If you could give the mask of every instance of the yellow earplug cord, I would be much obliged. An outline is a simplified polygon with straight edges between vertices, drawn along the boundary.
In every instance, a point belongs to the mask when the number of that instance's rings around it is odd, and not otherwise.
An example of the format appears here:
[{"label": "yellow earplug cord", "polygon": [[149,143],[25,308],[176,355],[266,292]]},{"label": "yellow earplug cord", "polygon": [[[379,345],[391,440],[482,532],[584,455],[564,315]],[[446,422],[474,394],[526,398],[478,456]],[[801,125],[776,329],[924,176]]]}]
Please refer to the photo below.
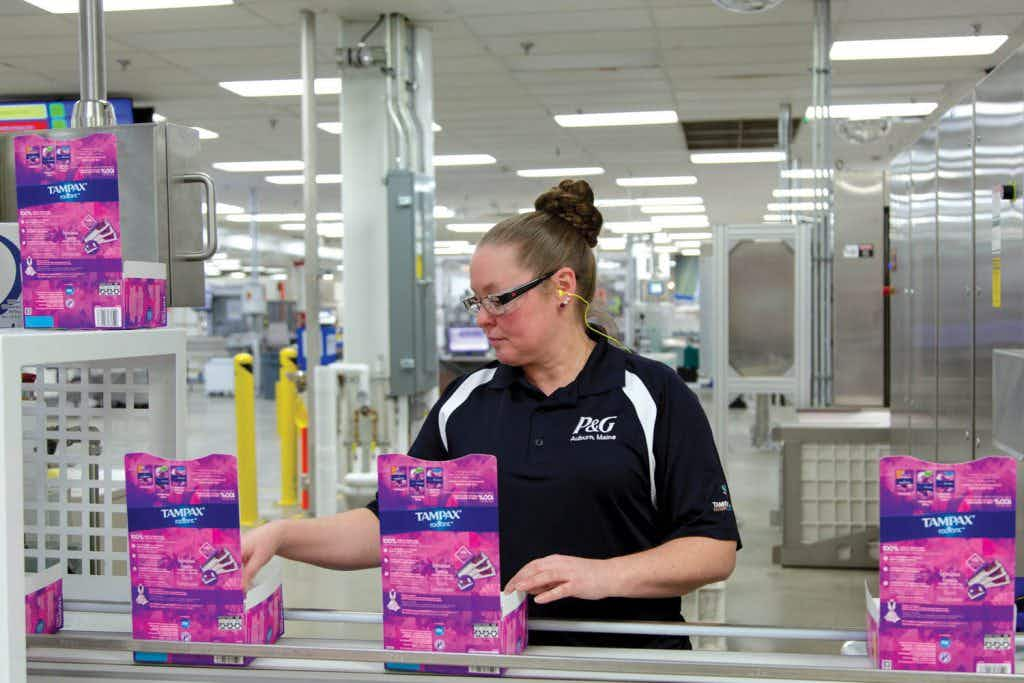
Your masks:
[{"label": "yellow earplug cord", "polygon": [[605,333],[597,329],[590,324],[588,317],[589,310],[592,303],[576,293],[558,289],[558,295],[561,296],[569,295],[577,299],[585,304],[584,317],[584,322],[587,329],[611,342],[618,347],[628,352],[633,353],[632,349],[627,346],[616,338]]}]

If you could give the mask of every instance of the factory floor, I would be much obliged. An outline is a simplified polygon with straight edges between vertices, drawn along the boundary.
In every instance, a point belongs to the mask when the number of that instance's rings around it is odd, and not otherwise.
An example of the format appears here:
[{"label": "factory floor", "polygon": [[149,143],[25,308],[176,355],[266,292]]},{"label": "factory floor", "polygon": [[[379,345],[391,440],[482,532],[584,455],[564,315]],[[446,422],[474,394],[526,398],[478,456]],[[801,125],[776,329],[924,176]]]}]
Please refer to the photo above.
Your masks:
[{"label": "factory floor", "polygon": [[[777,451],[752,448],[749,431],[753,421],[753,401],[746,410],[730,410],[728,478],[744,544],[734,573],[725,586],[725,613],[728,624],[751,625],[864,629],[864,582],[876,572],[852,570],[783,568],[771,562],[771,548],[781,542],[781,529],[770,524],[771,511],[779,508],[780,455]],[[284,598],[287,608],[322,608],[379,612],[381,608],[379,571],[337,572],[286,561]],[[214,452],[235,453],[234,404],[231,397],[207,397],[201,387],[194,387],[188,395],[188,452],[196,457]],[[267,519],[296,514],[294,509],[283,510],[276,505],[279,493],[278,473],[280,469],[273,401],[256,399],[258,476],[260,488],[260,517]],[[380,638],[378,626],[288,622],[288,635],[297,636]],[[729,639],[729,649],[837,654],[841,643]],[[773,408],[773,422],[787,419],[789,408]]]}]

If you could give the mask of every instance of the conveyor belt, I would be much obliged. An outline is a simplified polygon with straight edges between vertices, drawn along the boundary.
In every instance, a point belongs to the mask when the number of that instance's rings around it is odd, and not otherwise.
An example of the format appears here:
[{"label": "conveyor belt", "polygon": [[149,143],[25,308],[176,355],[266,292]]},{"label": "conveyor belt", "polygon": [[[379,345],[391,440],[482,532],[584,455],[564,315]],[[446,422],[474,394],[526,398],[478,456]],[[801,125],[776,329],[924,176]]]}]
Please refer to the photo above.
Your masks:
[{"label": "conveyor belt", "polygon": [[[383,662],[443,664],[509,668],[506,678],[521,680],[710,682],[723,683],[758,681],[816,681],[842,683],[886,683],[935,682],[995,683],[1010,680],[1024,680],[1024,676],[968,675],[875,671],[865,657],[774,653],[531,647],[521,656],[477,654],[385,651],[378,641],[317,638],[284,638],[275,645],[243,645],[166,641],[135,641],[126,633],[66,631],[53,636],[28,635],[29,676],[31,681],[138,681],[148,683],[194,681],[277,681],[314,680],[395,681],[400,674],[384,672]],[[249,668],[207,668],[132,664],[131,651],[193,653],[259,657]],[[723,635],[718,628],[743,629],[745,637],[759,628],[686,625],[681,628],[701,627],[702,635]],[[373,617],[366,613],[337,612],[333,621],[366,622]],[[438,681],[483,680],[471,677],[417,675],[412,681]],[[778,638],[780,629],[766,628],[764,637]],[[603,630],[636,624],[601,624]],[[565,630],[566,623],[554,622],[550,626]],[[316,609],[321,621],[329,615]]]}]

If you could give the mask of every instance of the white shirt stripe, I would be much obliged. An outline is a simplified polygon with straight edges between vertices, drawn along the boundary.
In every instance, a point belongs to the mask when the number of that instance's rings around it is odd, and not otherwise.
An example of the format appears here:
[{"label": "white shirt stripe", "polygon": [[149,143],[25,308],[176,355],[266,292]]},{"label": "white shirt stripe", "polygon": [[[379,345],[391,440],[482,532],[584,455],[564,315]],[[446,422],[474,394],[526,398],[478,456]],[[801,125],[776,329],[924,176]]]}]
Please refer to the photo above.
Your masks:
[{"label": "white shirt stripe", "polygon": [[657,501],[655,471],[655,461],[653,447],[654,431],[657,418],[657,408],[654,400],[646,386],[636,374],[626,371],[623,391],[633,405],[643,430],[647,447],[650,484],[650,492],[652,504],[657,509]]},{"label": "white shirt stripe", "polygon": [[446,452],[448,448],[448,441],[446,431],[447,422],[456,409],[466,402],[472,392],[477,388],[490,382],[496,373],[497,368],[484,368],[469,375],[441,407],[438,416],[440,436]]}]

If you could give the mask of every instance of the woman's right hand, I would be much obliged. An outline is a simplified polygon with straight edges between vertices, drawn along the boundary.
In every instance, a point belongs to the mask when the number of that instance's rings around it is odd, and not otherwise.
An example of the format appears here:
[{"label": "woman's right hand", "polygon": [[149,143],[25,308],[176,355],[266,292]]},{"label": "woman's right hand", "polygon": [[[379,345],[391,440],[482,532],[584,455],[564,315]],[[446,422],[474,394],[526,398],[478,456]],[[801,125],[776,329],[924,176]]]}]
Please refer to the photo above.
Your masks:
[{"label": "woman's right hand", "polygon": [[242,537],[243,585],[245,590],[249,589],[254,578],[261,568],[278,553],[282,539],[283,520],[276,520],[263,525],[245,533]]}]

